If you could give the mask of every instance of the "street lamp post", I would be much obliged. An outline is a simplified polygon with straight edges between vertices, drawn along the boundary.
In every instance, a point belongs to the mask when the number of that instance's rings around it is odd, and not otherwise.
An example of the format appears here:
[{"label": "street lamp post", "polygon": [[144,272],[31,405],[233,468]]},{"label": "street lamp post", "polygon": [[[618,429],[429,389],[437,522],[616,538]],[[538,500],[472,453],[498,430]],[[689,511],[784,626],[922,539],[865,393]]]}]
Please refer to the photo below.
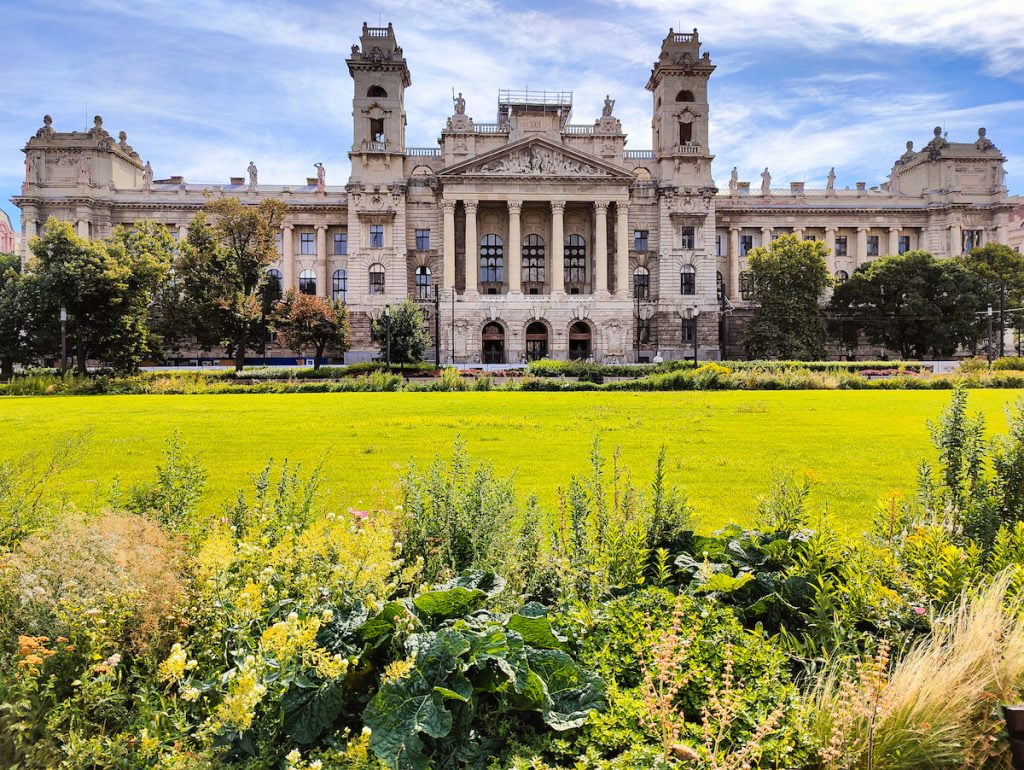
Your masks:
[{"label": "street lamp post", "polygon": [[386,333],[386,362],[387,370],[390,371],[391,365],[391,345],[390,322],[390,314],[389,305],[385,305],[384,310]]},{"label": "street lamp post", "polygon": [[988,367],[991,371],[993,359],[993,309],[991,305],[989,305],[986,312],[987,318],[987,333],[988,335],[987,356]]},{"label": "street lamp post", "polygon": [[696,369],[698,365],[697,363],[698,349],[698,339],[697,318],[700,312],[698,307],[695,305],[692,309],[692,321],[693,343],[694,346],[693,350],[694,368]]},{"label": "street lamp post", "polygon": [[435,368],[440,369],[440,304],[439,283],[435,280],[434,287],[434,310],[435,332],[434,336],[435,346]]},{"label": "street lamp post", "polygon": [[67,357],[66,330],[68,315],[66,307],[62,305],[60,309],[60,314],[59,316],[61,332],[61,375],[64,376],[67,368]]}]

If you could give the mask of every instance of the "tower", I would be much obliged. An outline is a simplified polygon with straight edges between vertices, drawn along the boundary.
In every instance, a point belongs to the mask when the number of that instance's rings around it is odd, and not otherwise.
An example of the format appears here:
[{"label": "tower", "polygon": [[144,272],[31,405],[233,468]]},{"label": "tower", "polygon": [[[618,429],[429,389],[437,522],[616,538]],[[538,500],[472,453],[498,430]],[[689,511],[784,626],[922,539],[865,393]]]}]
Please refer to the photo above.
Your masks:
[{"label": "tower", "polygon": [[677,185],[711,185],[711,159],[708,134],[708,80],[715,68],[707,51],[701,56],[699,36],[695,28],[692,33],[676,33],[671,29],[662,43],[659,59],[654,63],[651,75],[646,87],[653,95],[653,151],[660,168],[660,177],[664,180],[673,179]]},{"label": "tower", "polygon": [[406,114],[404,108],[404,90],[411,84],[410,73],[401,48],[397,43],[391,22],[385,27],[369,27],[364,21],[359,45],[353,45],[350,58],[346,62],[354,84],[353,107],[353,143],[349,154],[352,164],[352,180],[375,183],[396,181],[402,178],[402,161],[405,151]]}]

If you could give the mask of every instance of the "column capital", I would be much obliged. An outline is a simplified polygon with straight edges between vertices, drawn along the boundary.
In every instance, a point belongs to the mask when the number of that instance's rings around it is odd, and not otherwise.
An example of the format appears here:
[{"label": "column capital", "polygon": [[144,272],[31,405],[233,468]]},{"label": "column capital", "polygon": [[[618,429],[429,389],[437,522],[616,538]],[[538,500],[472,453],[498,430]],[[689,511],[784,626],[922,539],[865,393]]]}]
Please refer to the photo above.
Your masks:
[{"label": "column capital", "polygon": [[563,200],[550,200],[550,205],[552,212],[563,213],[565,208],[566,202]]},{"label": "column capital", "polygon": [[773,230],[773,226],[771,226],[765,225],[760,228],[762,232],[770,232]]},{"label": "column capital", "polygon": [[476,200],[464,200],[463,204],[467,212],[474,212],[478,210],[479,202]]},{"label": "column capital", "polygon": [[507,208],[509,213],[518,215],[521,213],[523,202],[520,200],[511,199],[506,201]]},{"label": "column capital", "polygon": [[606,213],[609,205],[608,201],[597,200],[593,202],[593,205],[595,212],[602,213]]},{"label": "column capital", "polygon": [[282,224],[281,227],[282,230],[293,231],[295,226],[295,225],[290,223],[288,224]]},{"label": "column capital", "polygon": [[856,230],[860,233],[861,232],[866,232],[871,227],[864,225],[858,225]]},{"label": "column capital", "polygon": [[450,212],[454,212],[456,205],[457,201],[449,199],[443,199],[440,204],[442,209],[447,213]]},{"label": "column capital", "polygon": [[890,233],[897,233],[901,231],[903,227],[899,226],[890,226],[888,229]]},{"label": "column capital", "polygon": [[628,213],[630,206],[629,200],[621,201],[616,200],[615,203],[617,210],[621,213]]},{"label": "column capital", "polygon": [[314,228],[319,231],[326,231],[328,227],[328,225],[324,224],[316,224],[315,223]]},{"label": "column capital", "polygon": [[740,226],[734,225],[730,225],[728,229],[730,233],[737,233],[742,229]]}]

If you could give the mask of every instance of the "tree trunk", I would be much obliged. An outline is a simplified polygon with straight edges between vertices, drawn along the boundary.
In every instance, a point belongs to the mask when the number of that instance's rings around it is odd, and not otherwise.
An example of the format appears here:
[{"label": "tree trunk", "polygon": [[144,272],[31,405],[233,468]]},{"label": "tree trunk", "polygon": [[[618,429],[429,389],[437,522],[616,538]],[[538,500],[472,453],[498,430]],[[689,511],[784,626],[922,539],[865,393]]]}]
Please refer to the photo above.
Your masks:
[{"label": "tree trunk", "polygon": [[243,331],[240,335],[236,345],[235,356],[235,371],[240,372],[244,368],[246,348],[247,346],[247,336]]},{"label": "tree trunk", "polygon": [[13,369],[14,363],[13,359],[5,358],[0,360],[0,380],[10,381],[13,376]]},{"label": "tree trunk", "polygon": [[318,371],[320,368],[324,351],[326,346],[326,342],[321,342],[316,346],[314,360],[314,371]]}]

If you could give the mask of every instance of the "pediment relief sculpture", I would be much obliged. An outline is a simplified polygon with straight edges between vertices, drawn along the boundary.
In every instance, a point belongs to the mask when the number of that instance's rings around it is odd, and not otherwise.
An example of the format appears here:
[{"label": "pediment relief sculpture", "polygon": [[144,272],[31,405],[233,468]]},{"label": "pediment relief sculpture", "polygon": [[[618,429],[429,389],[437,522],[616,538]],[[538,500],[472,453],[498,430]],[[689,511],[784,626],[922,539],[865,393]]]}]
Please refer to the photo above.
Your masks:
[{"label": "pediment relief sculpture", "polygon": [[475,170],[480,173],[510,175],[586,176],[605,175],[604,171],[596,166],[579,160],[562,155],[548,148],[533,146],[529,146],[483,164]]}]

